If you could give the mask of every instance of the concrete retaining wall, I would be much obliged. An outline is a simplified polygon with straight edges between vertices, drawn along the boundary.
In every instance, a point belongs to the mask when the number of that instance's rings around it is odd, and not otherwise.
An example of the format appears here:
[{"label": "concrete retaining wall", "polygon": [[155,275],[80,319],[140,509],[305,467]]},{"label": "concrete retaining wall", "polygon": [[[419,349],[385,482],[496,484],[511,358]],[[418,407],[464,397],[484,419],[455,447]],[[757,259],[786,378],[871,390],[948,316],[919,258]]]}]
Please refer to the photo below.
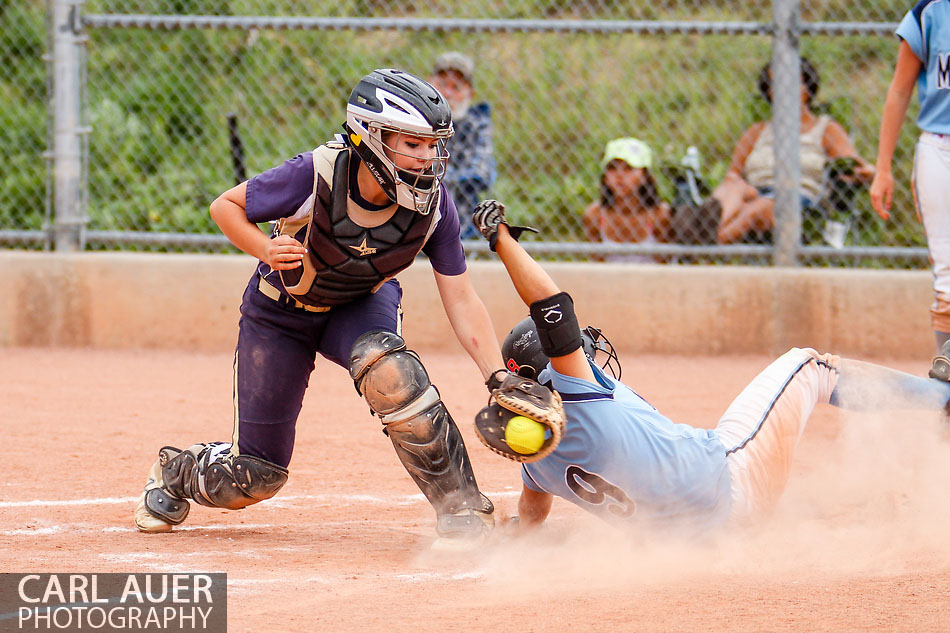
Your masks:
[{"label": "concrete retaining wall", "polygon": [[[545,264],[552,277],[575,298],[581,323],[600,326],[618,348],[628,352],[696,354],[776,354],[792,346],[808,346],[841,354],[870,358],[929,358],[934,349],[928,310],[931,301],[930,272],[618,265]],[[0,251],[0,346],[86,346],[108,348],[164,348],[215,351],[233,350],[242,291],[254,269],[254,260],[240,255],[62,254]],[[404,334],[412,347],[461,349],[449,328],[428,264],[421,261],[399,276],[404,289]],[[500,337],[526,313],[499,262],[472,262],[471,278],[493,316]]]}]

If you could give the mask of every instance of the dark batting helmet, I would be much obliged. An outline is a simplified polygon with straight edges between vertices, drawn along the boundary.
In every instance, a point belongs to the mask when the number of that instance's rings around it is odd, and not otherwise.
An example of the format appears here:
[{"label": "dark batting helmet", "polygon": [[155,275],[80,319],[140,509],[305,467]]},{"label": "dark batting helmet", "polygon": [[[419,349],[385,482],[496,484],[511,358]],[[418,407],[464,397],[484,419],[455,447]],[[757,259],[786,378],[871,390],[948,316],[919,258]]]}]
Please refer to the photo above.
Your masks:
[{"label": "dark batting helmet", "polygon": [[[534,379],[548,363],[550,359],[543,353],[534,322],[529,316],[517,324],[507,335],[502,346],[502,354],[507,369],[520,375]],[[599,329],[589,326],[581,330],[582,349],[589,359],[595,362],[598,350],[607,356],[601,366],[619,380],[621,373],[621,368],[616,351]]]}]

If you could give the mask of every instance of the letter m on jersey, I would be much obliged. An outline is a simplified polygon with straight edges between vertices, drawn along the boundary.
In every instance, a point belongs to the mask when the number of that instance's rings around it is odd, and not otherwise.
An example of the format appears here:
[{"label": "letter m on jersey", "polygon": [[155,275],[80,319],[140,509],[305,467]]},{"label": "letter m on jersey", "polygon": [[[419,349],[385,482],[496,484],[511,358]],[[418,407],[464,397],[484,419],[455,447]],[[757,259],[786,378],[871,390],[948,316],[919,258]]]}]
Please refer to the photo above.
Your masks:
[{"label": "letter m on jersey", "polygon": [[938,64],[936,86],[937,90],[946,90],[950,89],[950,53],[942,53],[938,55]]}]

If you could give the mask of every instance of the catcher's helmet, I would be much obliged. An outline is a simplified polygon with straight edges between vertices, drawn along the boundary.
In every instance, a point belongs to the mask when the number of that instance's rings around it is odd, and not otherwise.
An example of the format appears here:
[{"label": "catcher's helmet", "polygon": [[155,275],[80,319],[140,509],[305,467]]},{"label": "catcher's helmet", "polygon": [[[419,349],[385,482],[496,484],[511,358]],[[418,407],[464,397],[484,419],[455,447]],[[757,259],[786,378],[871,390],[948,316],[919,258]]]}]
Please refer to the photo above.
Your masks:
[{"label": "catcher's helmet", "polygon": [[[529,316],[516,325],[506,337],[502,346],[503,359],[508,370],[529,378],[535,379],[549,361],[542,349],[533,320]],[[613,346],[600,330],[591,325],[581,330],[582,349],[589,359],[595,361],[597,352],[601,351],[607,356],[601,367],[609,371],[615,378],[619,379],[622,371],[617,353]]]},{"label": "catcher's helmet", "polygon": [[[438,193],[449,155],[446,149],[446,142],[454,133],[449,105],[443,96],[427,82],[409,73],[394,69],[378,69],[361,79],[348,100],[346,121],[344,125],[348,142],[392,201],[425,215],[430,213],[439,198]],[[387,146],[382,137],[386,132],[438,139],[438,152],[426,169],[418,170],[399,169],[386,152]],[[389,148],[392,153],[395,143],[390,143]]]}]

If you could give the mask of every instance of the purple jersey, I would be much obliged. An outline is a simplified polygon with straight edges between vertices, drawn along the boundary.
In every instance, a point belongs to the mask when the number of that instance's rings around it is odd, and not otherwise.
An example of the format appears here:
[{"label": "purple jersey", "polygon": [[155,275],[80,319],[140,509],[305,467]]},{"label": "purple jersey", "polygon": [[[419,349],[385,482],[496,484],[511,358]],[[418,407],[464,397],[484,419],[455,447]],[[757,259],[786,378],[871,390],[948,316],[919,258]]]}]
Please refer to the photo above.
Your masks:
[{"label": "purple jersey", "polygon": [[[247,182],[246,203],[246,217],[253,223],[270,222],[304,213],[309,209],[314,188],[313,152],[306,152],[286,161],[282,164],[252,178]],[[465,255],[459,236],[459,222],[454,202],[443,185],[438,211],[439,215],[438,224],[421,250],[429,257],[433,270],[443,275],[454,276],[466,271]],[[351,185],[350,197],[361,206],[371,211],[375,211],[381,208],[362,199]]]}]

